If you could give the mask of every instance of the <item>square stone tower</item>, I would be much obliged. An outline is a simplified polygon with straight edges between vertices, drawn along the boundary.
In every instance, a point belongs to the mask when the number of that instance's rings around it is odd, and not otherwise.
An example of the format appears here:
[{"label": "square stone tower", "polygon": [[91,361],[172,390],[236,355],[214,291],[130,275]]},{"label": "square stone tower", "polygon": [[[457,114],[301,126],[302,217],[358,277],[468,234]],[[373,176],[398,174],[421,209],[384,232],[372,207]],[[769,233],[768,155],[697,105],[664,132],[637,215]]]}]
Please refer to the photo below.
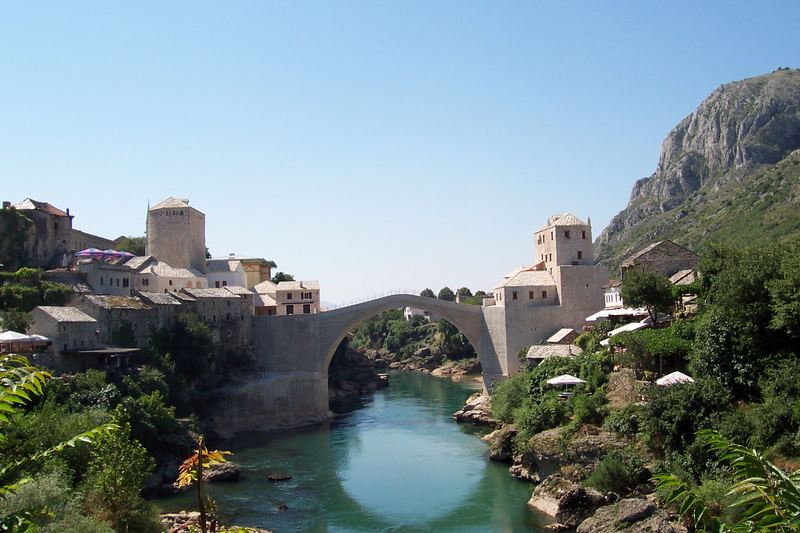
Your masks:
[{"label": "square stone tower", "polygon": [[205,214],[190,206],[188,200],[170,197],[149,209],[147,218],[146,253],[175,268],[193,268],[202,273],[206,272],[205,225]]},{"label": "square stone tower", "polygon": [[543,264],[543,268],[553,272],[554,267],[566,265],[576,266],[581,265],[594,265],[591,225],[581,220],[570,212],[550,217],[547,224],[535,232],[536,246],[536,253],[534,264]]}]

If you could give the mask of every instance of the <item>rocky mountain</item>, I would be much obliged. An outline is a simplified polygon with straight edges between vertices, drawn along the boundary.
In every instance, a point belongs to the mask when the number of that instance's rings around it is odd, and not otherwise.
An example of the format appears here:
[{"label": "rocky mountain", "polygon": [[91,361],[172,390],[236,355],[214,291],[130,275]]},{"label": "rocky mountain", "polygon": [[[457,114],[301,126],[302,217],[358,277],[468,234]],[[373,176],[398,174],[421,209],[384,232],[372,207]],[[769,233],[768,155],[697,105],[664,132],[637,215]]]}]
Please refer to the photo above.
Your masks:
[{"label": "rocky mountain", "polygon": [[670,238],[697,251],[707,242],[718,241],[734,244],[751,244],[762,239],[779,239],[800,233],[800,69],[779,69],[769,74],[723,85],[706,98],[694,112],[679,123],[664,140],[656,170],[651,176],[639,180],[634,184],[627,207],[612,219],[596,241],[596,258],[615,269],[625,257],[654,241]]}]

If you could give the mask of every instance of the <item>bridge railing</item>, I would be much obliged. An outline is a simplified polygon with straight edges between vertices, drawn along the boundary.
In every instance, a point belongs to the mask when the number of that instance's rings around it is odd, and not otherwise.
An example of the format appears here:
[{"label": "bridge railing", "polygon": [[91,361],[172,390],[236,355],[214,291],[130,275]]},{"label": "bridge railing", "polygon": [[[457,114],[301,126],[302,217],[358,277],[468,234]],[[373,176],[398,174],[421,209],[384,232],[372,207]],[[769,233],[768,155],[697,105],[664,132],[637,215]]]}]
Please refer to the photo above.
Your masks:
[{"label": "bridge railing", "polygon": [[419,295],[421,291],[420,289],[397,289],[388,291],[371,295],[371,296],[364,297],[338,304],[326,304],[326,310],[332,310],[378,299],[383,297],[401,294]]}]

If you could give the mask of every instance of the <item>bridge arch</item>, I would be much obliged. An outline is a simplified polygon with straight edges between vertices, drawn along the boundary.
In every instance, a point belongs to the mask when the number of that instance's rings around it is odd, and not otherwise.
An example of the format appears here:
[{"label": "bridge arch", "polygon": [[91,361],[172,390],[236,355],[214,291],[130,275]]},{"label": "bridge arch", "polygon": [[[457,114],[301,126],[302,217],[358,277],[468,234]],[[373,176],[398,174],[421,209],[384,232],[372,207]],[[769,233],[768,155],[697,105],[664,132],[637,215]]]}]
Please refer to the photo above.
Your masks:
[{"label": "bridge arch", "polygon": [[319,314],[320,320],[319,334],[321,363],[320,369],[322,374],[327,377],[329,365],[337,348],[346,335],[362,322],[384,311],[408,306],[417,308],[437,314],[452,324],[464,335],[474,348],[481,364],[486,386],[490,385],[491,381],[503,374],[485,324],[482,310],[480,306],[464,304],[407,294],[398,294],[384,297]]}]

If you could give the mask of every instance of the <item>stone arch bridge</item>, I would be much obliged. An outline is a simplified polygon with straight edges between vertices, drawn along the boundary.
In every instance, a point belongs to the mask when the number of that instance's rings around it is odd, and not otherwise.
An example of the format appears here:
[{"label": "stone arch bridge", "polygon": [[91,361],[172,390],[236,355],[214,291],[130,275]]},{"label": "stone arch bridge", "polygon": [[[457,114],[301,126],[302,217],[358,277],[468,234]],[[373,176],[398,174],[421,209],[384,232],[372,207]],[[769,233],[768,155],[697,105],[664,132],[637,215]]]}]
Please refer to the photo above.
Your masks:
[{"label": "stone arch bridge", "polygon": [[362,322],[384,311],[408,306],[423,309],[446,319],[462,332],[475,349],[482,366],[484,386],[488,388],[492,382],[517,370],[517,360],[509,361],[503,346],[496,350],[494,339],[505,324],[492,325],[492,321],[483,306],[462,304],[408,294],[396,294],[312,315],[254,317],[253,334],[256,355],[255,376],[236,386],[230,397],[221,398],[212,418],[212,424],[227,433],[321,421],[330,416],[328,404],[328,369],[335,350],[346,335]]}]

